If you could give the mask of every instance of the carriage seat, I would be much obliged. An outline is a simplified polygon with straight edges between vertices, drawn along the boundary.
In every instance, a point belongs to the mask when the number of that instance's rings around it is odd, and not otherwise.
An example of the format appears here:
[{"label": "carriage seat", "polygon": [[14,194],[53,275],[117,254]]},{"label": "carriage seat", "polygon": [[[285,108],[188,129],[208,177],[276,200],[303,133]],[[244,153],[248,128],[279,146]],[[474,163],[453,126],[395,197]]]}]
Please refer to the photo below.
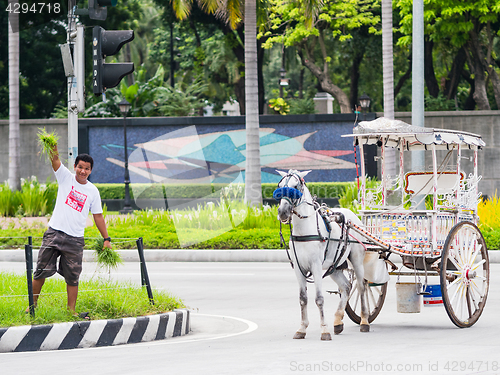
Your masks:
[{"label": "carriage seat", "polygon": [[[409,172],[405,174],[405,179],[404,184],[406,193],[411,195],[418,193],[424,195],[433,194],[433,171],[425,171],[423,172]],[[458,188],[457,183],[457,172],[448,171],[444,172],[438,173],[438,179],[437,194],[450,194]],[[460,172],[460,181],[464,180],[465,176],[463,172]]]}]

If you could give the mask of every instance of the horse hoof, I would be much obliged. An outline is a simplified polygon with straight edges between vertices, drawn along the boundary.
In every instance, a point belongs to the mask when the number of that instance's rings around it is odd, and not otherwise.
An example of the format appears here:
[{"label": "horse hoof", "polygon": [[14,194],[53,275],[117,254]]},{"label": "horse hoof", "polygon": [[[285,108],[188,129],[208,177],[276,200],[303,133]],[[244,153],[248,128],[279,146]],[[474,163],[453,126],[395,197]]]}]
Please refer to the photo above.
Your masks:
[{"label": "horse hoof", "polygon": [[344,326],[345,325],[342,324],[334,326],[334,334],[336,335],[340,334],[343,330]]},{"label": "horse hoof", "polygon": [[304,332],[296,332],[293,338],[294,339],[304,339],[306,335],[306,333]]},{"label": "horse hoof", "polygon": [[360,332],[369,332],[370,330],[370,325],[366,324],[361,324],[360,327]]},{"label": "horse hoof", "polygon": [[321,336],[321,340],[326,340],[324,341],[332,340],[331,335],[328,331],[327,333],[322,333]]}]

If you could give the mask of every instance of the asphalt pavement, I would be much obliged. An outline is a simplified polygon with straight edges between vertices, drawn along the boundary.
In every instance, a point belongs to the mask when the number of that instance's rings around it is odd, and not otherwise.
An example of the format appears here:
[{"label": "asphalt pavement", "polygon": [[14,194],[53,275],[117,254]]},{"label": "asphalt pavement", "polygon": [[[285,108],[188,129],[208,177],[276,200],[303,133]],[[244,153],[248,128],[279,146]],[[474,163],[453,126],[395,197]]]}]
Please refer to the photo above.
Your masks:
[{"label": "asphalt pavement", "polygon": [[[491,264],[490,292],[483,315],[473,327],[465,329],[456,328],[449,319],[443,306],[423,306],[419,314],[401,314],[396,311],[396,276],[391,278],[387,297],[381,313],[373,323],[369,333],[360,333],[358,328],[346,315],[344,332],[328,341],[321,341],[318,311],[314,303],[314,286],[309,287],[309,328],[305,340],[292,340],[293,335],[299,327],[300,315],[297,284],[294,273],[287,263],[248,262],[244,263],[218,262],[150,262],[148,266],[150,280],[154,288],[163,288],[180,297],[192,311],[192,332],[187,336],[154,342],[110,347],[41,352],[10,353],[0,354],[1,375],[44,374],[70,373],[75,374],[157,374],[161,373],[184,374],[315,374],[342,373],[365,374],[500,374],[500,330],[496,320],[500,310],[500,264]],[[111,275],[112,279],[127,280],[140,284],[140,272],[138,263],[127,262]],[[339,297],[325,293],[326,319],[333,332],[333,317]],[[24,264],[20,262],[0,262],[0,271],[24,272]],[[96,277],[94,263],[84,263],[83,277]],[[336,290],[334,282],[325,278],[324,290]]]}]

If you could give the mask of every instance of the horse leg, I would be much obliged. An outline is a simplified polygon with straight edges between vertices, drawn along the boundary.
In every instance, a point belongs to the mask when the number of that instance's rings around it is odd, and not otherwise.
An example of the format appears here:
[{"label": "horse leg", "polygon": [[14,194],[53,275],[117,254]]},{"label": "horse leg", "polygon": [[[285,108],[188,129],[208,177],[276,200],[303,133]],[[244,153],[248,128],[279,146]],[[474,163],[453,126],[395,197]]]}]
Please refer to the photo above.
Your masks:
[{"label": "horse leg", "polygon": [[350,258],[351,262],[353,266],[356,277],[357,285],[360,298],[361,307],[361,311],[360,315],[361,319],[360,326],[360,332],[369,332],[370,328],[369,320],[369,315],[368,306],[366,298],[366,284],[364,281],[364,270],[363,266],[364,252],[364,248],[359,251],[351,251],[352,258]]},{"label": "horse leg", "polygon": [[349,282],[345,276],[342,270],[336,270],[332,273],[331,277],[336,283],[339,289],[340,295],[340,300],[336,313],[335,311],[334,328],[334,334],[340,334],[343,330],[344,327],[343,320],[344,315],[346,306],[349,298],[351,287]]},{"label": "horse leg", "polygon": [[301,274],[298,278],[299,282],[299,298],[301,310],[301,323],[300,327],[295,334],[293,338],[296,339],[304,339],[306,335],[306,330],[309,324],[307,312],[307,304],[308,300],[307,291],[307,287],[305,278]]},{"label": "horse leg", "polygon": [[331,335],[328,329],[328,325],[325,321],[324,314],[324,297],[322,293],[322,281],[321,268],[322,267],[318,266],[319,272],[313,272],[314,282],[315,282],[316,296],[315,301],[317,306],[319,310],[320,318],[321,336],[321,340],[331,340]]}]

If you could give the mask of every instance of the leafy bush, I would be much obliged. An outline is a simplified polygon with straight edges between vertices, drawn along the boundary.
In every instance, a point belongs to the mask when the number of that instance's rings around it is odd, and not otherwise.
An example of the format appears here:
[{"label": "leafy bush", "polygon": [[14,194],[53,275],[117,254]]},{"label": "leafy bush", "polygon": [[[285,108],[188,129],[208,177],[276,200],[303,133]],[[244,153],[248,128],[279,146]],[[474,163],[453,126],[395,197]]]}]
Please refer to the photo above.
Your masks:
[{"label": "leafy bush", "polygon": [[19,194],[12,192],[7,182],[3,184],[0,184],[0,216],[4,216],[6,217],[10,216],[14,216],[20,203],[19,202]]},{"label": "leafy bush", "polygon": [[500,200],[495,191],[495,195],[489,199],[480,201],[478,205],[479,226],[487,245],[488,249],[500,249]]},{"label": "leafy bush", "polygon": [[440,92],[436,98],[430,95],[425,95],[425,111],[449,111],[456,110],[456,105],[454,100],[449,100]]},{"label": "leafy bush", "polygon": [[290,100],[290,110],[289,114],[291,115],[308,114],[313,114],[317,113],[315,106],[314,100],[311,98],[306,98],[302,99],[296,99]]},{"label": "leafy bush", "polygon": [[[219,231],[196,227],[199,222],[194,220],[194,210],[176,212],[180,216],[175,223],[174,214],[167,211],[138,211],[125,217],[106,218],[108,225],[108,232],[113,239],[113,249],[136,249],[136,239],[142,236],[145,249],[181,249],[177,229],[182,228],[184,236],[192,236],[200,241],[183,247],[195,249],[280,249],[279,224],[277,218],[277,206],[257,209],[246,207],[247,213],[245,218],[232,228],[227,226]],[[24,246],[27,242],[27,236],[33,236],[33,242],[35,249],[41,245],[41,238],[45,229],[41,228],[25,228],[0,230],[0,248],[11,248]],[[482,224],[481,229],[489,249],[500,249],[500,229],[490,229]],[[100,238],[100,234],[95,225],[85,229],[86,241],[96,238]],[[201,214],[211,221],[209,208],[203,209],[208,211]],[[289,235],[285,230],[285,239]],[[350,196],[356,194],[354,189]],[[217,210],[222,206],[214,206]],[[90,246],[93,241],[88,241]]]},{"label": "leafy bush", "polygon": [[[220,191],[229,185],[225,184],[169,184],[165,185],[161,184],[131,184],[131,197],[134,198],[139,192],[138,199],[145,199],[180,198],[203,198]],[[311,182],[306,184],[314,197],[315,194],[318,198],[336,198],[341,196],[350,182]],[[101,199],[124,199],[124,184],[108,183],[96,183],[95,185],[100,192]],[[277,183],[262,183],[262,194],[263,198],[271,199],[274,191],[277,187]]]},{"label": "leafy bush", "polygon": [[480,201],[478,205],[478,215],[480,219],[480,230],[500,230],[500,199],[495,192],[495,195],[489,199]]},{"label": "leafy bush", "polygon": [[170,87],[164,80],[165,73],[162,65],[159,65],[154,77],[146,81],[146,68],[140,67],[134,74],[135,83],[131,86],[127,86],[126,81],[122,81],[119,88],[113,88],[106,91],[107,97],[106,103],[101,101],[89,106],[85,113],[85,117],[121,117],[118,103],[124,98],[132,105],[129,116],[134,117],[167,116],[191,116],[196,115],[198,110],[204,107],[205,103],[202,97],[208,86],[199,80],[187,85],[181,82],[176,83],[174,88]]},{"label": "leafy bush", "polygon": [[29,217],[44,216],[53,212],[57,195],[57,184],[47,180],[47,184],[40,184],[34,175],[31,179],[23,180],[19,197],[20,203],[21,201],[22,214]]},{"label": "leafy bush", "polygon": [[481,230],[486,243],[486,245],[489,250],[496,249],[500,249],[500,229],[495,229],[497,230]]},{"label": "leafy bush", "polygon": [[278,98],[274,98],[269,100],[269,107],[273,110],[281,115],[285,115],[289,113],[290,111],[290,106],[286,101],[286,100],[280,97]]},{"label": "leafy bush", "polygon": [[[359,200],[358,202],[359,197],[359,193],[358,189],[357,182],[352,182],[347,184],[347,186],[342,193],[339,199],[339,203],[341,207],[350,209],[357,214],[361,206]],[[366,189],[375,189],[379,183],[375,178],[366,178]]]},{"label": "leafy bush", "polygon": [[55,204],[57,193],[57,184],[47,179],[47,184],[40,184],[35,176],[26,180],[22,179],[21,190],[12,192],[7,183],[0,184],[0,216],[12,216],[16,215],[33,217],[42,216],[52,213]]}]

